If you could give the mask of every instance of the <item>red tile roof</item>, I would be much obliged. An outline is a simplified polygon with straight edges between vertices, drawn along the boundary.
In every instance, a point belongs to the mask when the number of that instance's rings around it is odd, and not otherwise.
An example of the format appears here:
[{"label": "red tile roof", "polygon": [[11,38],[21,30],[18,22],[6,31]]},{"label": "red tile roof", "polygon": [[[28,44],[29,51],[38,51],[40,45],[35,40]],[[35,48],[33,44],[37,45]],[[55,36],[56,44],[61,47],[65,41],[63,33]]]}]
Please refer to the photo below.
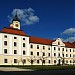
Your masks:
[{"label": "red tile roof", "polygon": [[[46,45],[52,45],[52,42],[56,41],[55,40],[51,40],[47,39],[39,38],[31,36],[29,38],[29,42],[32,43],[34,43]],[[2,33],[15,34],[16,35],[27,36],[27,34],[26,34],[21,30],[16,29],[12,28],[4,28],[4,29],[0,31]],[[64,42],[63,42],[65,45],[65,47],[74,48],[75,48],[75,41],[74,43]]]},{"label": "red tile roof", "polygon": [[65,47],[74,48],[75,48],[75,47],[72,43],[66,42],[65,43],[64,41]]},{"label": "red tile roof", "polygon": [[0,31],[2,33],[15,34],[16,35],[27,36],[22,30],[20,30],[12,28],[2,28],[4,29]]},{"label": "red tile roof", "polygon": [[[32,43],[41,44],[48,45],[52,45],[52,41],[53,42],[56,40],[51,40],[40,38],[35,37],[31,36],[30,37],[29,42]],[[63,42],[65,45],[65,47],[74,48],[75,48],[75,44],[74,46],[72,43],[67,42]]]},{"label": "red tile roof", "polygon": [[47,45],[51,45],[54,40],[50,40],[41,38],[37,38],[37,37],[30,36],[29,42],[32,43],[42,44]]}]

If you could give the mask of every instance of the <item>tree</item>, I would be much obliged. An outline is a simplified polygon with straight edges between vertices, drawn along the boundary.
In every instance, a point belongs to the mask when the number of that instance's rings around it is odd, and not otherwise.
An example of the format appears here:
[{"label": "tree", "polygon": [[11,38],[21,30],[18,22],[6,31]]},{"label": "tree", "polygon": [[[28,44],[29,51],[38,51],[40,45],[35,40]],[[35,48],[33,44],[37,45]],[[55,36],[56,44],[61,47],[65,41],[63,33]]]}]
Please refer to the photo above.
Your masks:
[{"label": "tree", "polygon": [[32,66],[33,64],[36,60],[35,56],[31,56],[27,58],[27,61],[31,63]]},{"label": "tree", "polygon": [[24,65],[26,61],[27,60],[23,59],[21,60],[23,65]]}]

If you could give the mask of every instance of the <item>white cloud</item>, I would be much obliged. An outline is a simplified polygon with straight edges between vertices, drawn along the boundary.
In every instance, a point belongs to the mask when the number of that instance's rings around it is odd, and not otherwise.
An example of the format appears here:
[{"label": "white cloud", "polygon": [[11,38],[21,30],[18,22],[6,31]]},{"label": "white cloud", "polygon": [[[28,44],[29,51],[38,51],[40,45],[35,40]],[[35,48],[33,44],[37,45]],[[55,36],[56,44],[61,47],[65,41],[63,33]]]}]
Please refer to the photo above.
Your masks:
[{"label": "white cloud", "polygon": [[61,34],[73,35],[71,34],[75,33],[75,28],[68,28],[70,29],[67,29],[62,33]]},{"label": "white cloud", "polygon": [[67,41],[71,42],[75,42],[75,37],[70,37],[66,39],[63,41],[69,42]]},{"label": "white cloud", "polygon": [[35,15],[34,14],[35,11],[31,8],[27,8],[29,9],[13,9],[12,13],[12,17],[10,16],[8,16],[8,17],[10,21],[11,22],[17,11],[17,14],[23,25],[27,25],[34,24],[38,22],[39,22],[39,17]]}]

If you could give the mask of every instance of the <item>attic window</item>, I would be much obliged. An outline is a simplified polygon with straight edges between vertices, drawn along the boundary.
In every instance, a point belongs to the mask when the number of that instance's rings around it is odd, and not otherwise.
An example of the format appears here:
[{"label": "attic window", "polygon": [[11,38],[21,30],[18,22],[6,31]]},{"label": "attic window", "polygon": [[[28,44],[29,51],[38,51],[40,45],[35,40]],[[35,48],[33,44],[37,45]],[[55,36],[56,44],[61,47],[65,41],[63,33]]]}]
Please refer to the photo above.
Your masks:
[{"label": "attic window", "polygon": [[60,45],[60,42],[58,42],[58,45]]}]

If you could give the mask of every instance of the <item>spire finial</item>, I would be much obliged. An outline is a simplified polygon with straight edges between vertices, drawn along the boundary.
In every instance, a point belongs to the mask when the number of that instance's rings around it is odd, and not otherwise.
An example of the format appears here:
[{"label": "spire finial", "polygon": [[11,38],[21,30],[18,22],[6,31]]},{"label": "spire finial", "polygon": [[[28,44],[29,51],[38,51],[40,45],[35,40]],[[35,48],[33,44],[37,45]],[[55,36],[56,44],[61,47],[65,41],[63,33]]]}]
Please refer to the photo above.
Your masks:
[{"label": "spire finial", "polygon": [[13,19],[13,21],[19,21],[20,23],[20,21],[17,14],[18,11],[17,10]]}]

